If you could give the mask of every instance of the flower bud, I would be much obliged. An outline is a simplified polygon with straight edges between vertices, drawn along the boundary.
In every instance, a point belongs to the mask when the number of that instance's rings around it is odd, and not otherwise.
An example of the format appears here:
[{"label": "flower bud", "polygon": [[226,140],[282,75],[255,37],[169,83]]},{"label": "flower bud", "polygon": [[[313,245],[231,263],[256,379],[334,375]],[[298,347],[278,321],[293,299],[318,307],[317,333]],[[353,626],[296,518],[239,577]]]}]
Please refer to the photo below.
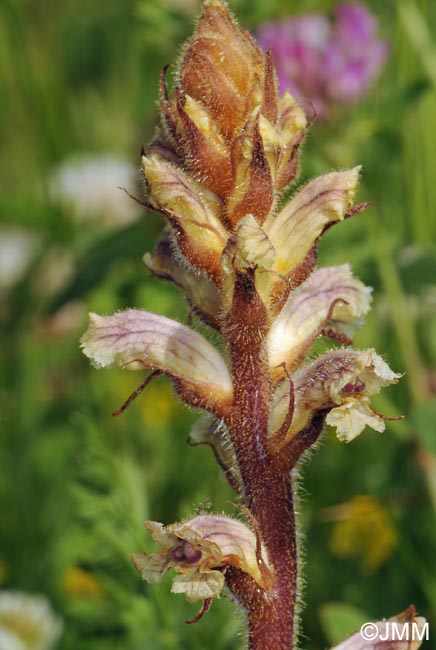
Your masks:
[{"label": "flower bud", "polygon": [[173,227],[178,244],[183,254],[193,266],[203,270],[215,279],[219,280],[220,256],[226,242],[227,234],[225,229],[220,221],[221,206],[217,197],[205,187],[191,178],[184,172],[171,163],[162,160],[154,156],[150,157],[142,156],[142,163],[149,190],[149,202],[152,207],[163,212],[168,218]]},{"label": "flower bud", "polygon": [[207,109],[217,124],[220,131],[228,141],[232,140],[245,123],[248,116],[261,101],[264,78],[264,54],[249,33],[245,30],[240,29],[230,15],[226,7],[218,0],[206,0],[193,37],[186,50],[181,63],[179,75],[183,90]]}]

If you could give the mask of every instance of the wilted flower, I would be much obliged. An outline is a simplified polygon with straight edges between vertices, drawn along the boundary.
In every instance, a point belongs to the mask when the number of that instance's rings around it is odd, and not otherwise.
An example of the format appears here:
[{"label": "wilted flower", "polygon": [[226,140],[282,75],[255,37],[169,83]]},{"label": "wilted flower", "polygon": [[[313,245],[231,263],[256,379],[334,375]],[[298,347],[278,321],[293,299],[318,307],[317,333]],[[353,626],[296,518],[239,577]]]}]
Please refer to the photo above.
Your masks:
[{"label": "wilted flower", "polygon": [[377,37],[377,21],[364,5],[359,3],[345,3],[337,6],[334,19],[330,21],[325,14],[309,14],[275,23],[265,24],[258,32],[259,41],[264,48],[271,48],[278,75],[281,91],[289,88],[296,97],[308,107],[312,102],[320,118],[325,118],[331,105],[341,105],[355,103],[364,96],[382,68],[388,52],[388,44]]},{"label": "wilted flower", "polygon": [[190,520],[165,527],[161,523],[150,521],[145,522],[145,526],[151,534],[153,539],[163,549],[152,554],[140,553],[133,556],[132,560],[144,579],[151,583],[158,583],[169,568],[173,568],[176,573],[172,587],[173,593],[184,593],[188,601],[205,600],[219,596],[224,586],[224,574],[227,567],[232,566],[240,569],[251,576],[260,586],[267,587],[270,576],[265,560],[260,556],[255,535],[249,528],[240,522],[225,516],[207,515],[199,515]]},{"label": "wilted flower", "polygon": [[49,190],[53,200],[57,201],[70,210],[75,218],[82,221],[96,219],[108,226],[121,226],[129,224],[137,218],[140,213],[140,207],[123,192],[120,186],[134,193],[137,171],[133,165],[113,155],[100,155],[84,154],[67,159],[56,168],[49,181]]},{"label": "wilted flower", "polygon": [[0,591],[0,646],[2,650],[50,650],[59,639],[62,629],[62,622],[54,613],[48,600],[43,596],[11,591]]}]

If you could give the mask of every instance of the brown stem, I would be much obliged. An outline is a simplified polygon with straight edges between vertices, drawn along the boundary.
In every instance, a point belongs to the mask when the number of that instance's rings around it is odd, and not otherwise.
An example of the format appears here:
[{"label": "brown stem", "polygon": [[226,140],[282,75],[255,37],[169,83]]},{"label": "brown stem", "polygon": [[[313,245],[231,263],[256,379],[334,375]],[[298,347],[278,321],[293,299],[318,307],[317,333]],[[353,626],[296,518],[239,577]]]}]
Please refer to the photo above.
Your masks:
[{"label": "brown stem", "polygon": [[295,634],[295,611],[297,595],[297,563],[296,528],[290,469],[299,454],[281,456],[273,453],[267,444],[268,436],[268,413],[272,389],[265,351],[265,339],[268,329],[266,311],[254,288],[254,277],[248,273],[237,276],[231,312],[227,317],[226,335],[229,341],[232,363],[234,390],[234,410],[227,419],[244,487],[246,503],[256,520],[274,577],[273,586],[267,590],[261,590],[255,582],[240,572],[233,570],[227,577],[228,584],[247,611],[249,627],[249,650],[293,650]]},{"label": "brown stem", "polygon": [[269,562],[272,566],[275,580],[272,588],[262,593],[255,591],[255,598],[251,593],[246,602],[249,626],[249,650],[259,650],[268,648],[272,650],[291,650],[294,646],[296,631],[295,610],[297,598],[297,576],[298,576],[295,515],[293,505],[292,485],[288,477],[277,475],[272,467],[264,467],[257,471],[258,481],[251,481],[250,489],[249,506],[258,523],[263,542],[267,550]]}]

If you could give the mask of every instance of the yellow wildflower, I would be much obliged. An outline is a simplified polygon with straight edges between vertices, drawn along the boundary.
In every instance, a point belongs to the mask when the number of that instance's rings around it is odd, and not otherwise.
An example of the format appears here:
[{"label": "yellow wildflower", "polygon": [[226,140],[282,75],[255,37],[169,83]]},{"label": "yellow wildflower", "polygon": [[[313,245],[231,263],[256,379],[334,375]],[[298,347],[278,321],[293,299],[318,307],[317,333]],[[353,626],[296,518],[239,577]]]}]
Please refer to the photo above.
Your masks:
[{"label": "yellow wildflower", "polygon": [[363,571],[376,572],[388,559],[393,552],[397,543],[397,534],[390,517],[386,509],[377,498],[366,495],[359,495],[336,509],[338,519],[334,526],[330,541],[330,547],[333,554],[339,557],[359,557]]}]

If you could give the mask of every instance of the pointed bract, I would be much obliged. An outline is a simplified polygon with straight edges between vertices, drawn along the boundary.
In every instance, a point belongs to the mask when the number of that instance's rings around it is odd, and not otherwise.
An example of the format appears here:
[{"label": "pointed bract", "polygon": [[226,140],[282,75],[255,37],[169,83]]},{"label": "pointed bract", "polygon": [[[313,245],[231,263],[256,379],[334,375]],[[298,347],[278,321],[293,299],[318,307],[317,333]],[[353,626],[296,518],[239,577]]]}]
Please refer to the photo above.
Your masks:
[{"label": "pointed bract", "polygon": [[187,95],[177,102],[178,119],[175,127],[179,136],[180,147],[187,167],[211,190],[219,196],[224,196],[228,194],[232,183],[232,169],[229,148],[208,111],[198,101]]},{"label": "pointed bract", "polygon": [[226,214],[230,222],[234,226],[247,214],[253,214],[259,222],[263,223],[270,212],[274,199],[274,192],[273,179],[265,150],[259,122],[260,118],[260,110],[258,107],[249,117],[240,135],[234,141],[231,153],[233,176],[233,185],[226,203]]}]

